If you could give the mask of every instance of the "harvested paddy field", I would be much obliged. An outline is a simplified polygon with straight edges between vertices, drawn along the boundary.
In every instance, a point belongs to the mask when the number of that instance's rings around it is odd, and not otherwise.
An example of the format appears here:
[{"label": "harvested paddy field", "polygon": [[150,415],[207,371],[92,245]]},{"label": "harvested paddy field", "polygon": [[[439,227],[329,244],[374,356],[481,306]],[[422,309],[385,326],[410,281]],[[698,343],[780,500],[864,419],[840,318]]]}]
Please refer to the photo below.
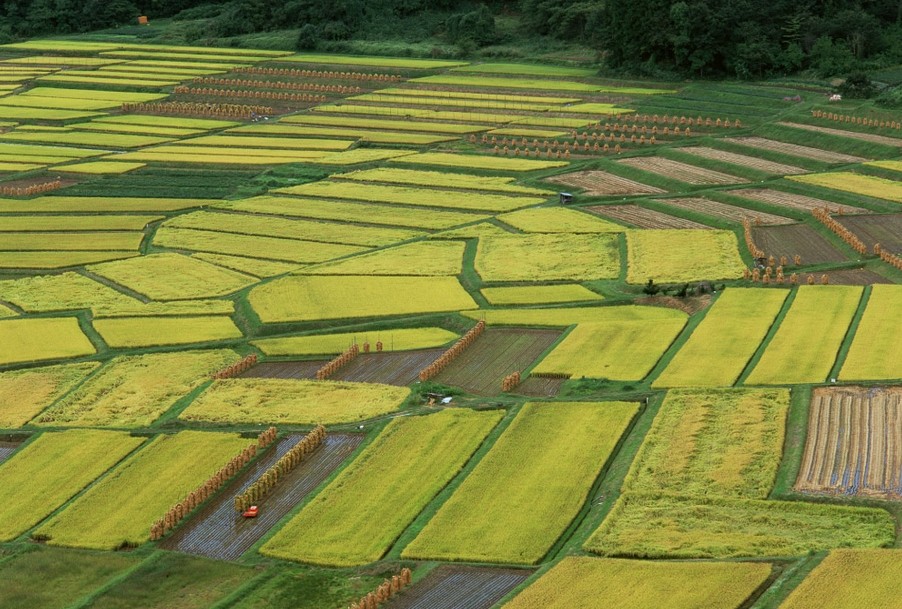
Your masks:
[{"label": "harvested paddy field", "polygon": [[478,339],[435,378],[437,382],[462,388],[466,391],[480,395],[496,395],[501,393],[501,380],[512,372],[525,370],[561,336],[560,330],[550,330],[502,328],[489,328]]},{"label": "harvested paddy field", "polygon": [[724,141],[760,149],[819,161],[827,163],[853,163],[862,162],[868,159],[860,157],[797,144],[793,144],[759,137],[725,137]]},{"label": "harvested paddy field", "polygon": [[687,198],[660,199],[661,202],[673,207],[710,216],[729,221],[739,223],[746,218],[756,224],[767,225],[782,225],[795,223],[795,220],[785,217],[727,204],[700,197],[685,197]]},{"label": "harvested paddy field", "polygon": [[617,161],[621,164],[659,175],[663,177],[694,185],[715,185],[741,183],[748,183],[746,179],[721,172],[661,157],[633,157]]},{"label": "harvested paddy field", "polygon": [[314,379],[318,370],[327,363],[327,360],[304,360],[300,361],[292,361],[268,362],[258,363],[239,376],[243,378],[268,378],[291,379]]},{"label": "harvested paddy field", "polygon": [[832,128],[807,124],[788,122],[779,122],[778,125],[808,131],[821,133],[885,145],[898,147],[902,146],[902,139],[874,134]]},{"label": "harvested paddy field", "polygon": [[881,284],[888,284],[892,283],[890,279],[873,271],[866,269],[842,269],[840,270],[832,270],[827,272],[829,283],[837,285],[860,285],[858,286]]},{"label": "harvested paddy field", "polygon": [[490,609],[509,592],[522,583],[532,574],[532,570],[491,568],[443,565],[431,572],[413,586],[401,592],[385,605],[385,609]]},{"label": "harvested paddy field", "polygon": [[700,157],[732,164],[776,175],[785,175],[806,173],[805,169],[795,166],[746,155],[729,152],[709,147],[700,146],[696,147],[677,148],[678,151]]},{"label": "harvested paddy field", "polygon": [[591,170],[560,175],[549,178],[546,181],[584,190],[583,194],[593,196],[637,195],[665,193],[662,189],[632,180],[604,171]]},{"label": "harvested paddy field", "polygon": [[792,224],[794,225],[776,226],[752,227],[752,233],[754,241],[767,255],[779,258],[785,256],[791,260],[797,255],[801,256],[801,263],[806,265],[833,262],[842,262],[847,260],[846,256],[823,236],[806,224]]},{"label": "harvested paddy field", "polygon": [[871,252],[875,244],[879,244],[883,250],[896,254],[902,254],[902,213],[891,214],[852,216],[838,215],[833,218],[854,233],[857,237],[863,241]]},{"label": "harvested paddy field", "polygon": [[0,462],[6,459],[14,453],[18,449],[22,442],[14,441],[0,441]]},{"label": "harvested paddy field", "polygon": [[329,378],[334,380],[375,383],[403,386],[407,386],[417,380],[419,372],[438,358],[445,350],[441,348],[401,352],[390,352],[361,354]]},{"label": "harvested paddy field", "polygon": [[658,229],[704,229],[713,228],[694,221],[635,205],[601,205],[585,208],[590,211],[604,217],[628,224],[637,228]]},{"label": "harvested paddy field", "polygon": [[839,205],[833,202],[804,195],[763,188],[751,188],[726,191],[731,194],[781,207],[809,212],[818,208],[826,208],[833,209],[842,208],[848,213],[865,214],[870,212],[869,210],[845,205]]},{"label": "harvested paddy field", "polygon": [[255,519],[244,519],[234,508],[233,497],[244,491],[295,444],[302,438],[304,434],[289,434],[278,441],[275,447],[262,457],[246,472],[238,477],[188,521],[160,544],[161,548],[224,560],[236,560],[258,541],[340,465],[362,442],[364,436],[357,434],[328,434],[322,445],[280,481],[268,495],[257,503],[261,511]]}]

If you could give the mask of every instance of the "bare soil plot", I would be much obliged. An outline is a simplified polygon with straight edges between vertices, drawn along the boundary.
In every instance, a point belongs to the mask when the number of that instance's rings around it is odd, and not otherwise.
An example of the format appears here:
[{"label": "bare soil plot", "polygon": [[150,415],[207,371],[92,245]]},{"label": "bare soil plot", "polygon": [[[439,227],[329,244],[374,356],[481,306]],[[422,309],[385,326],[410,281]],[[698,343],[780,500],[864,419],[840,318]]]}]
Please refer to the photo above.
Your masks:
[{"label": "bare soil plot", "polygon": [[401,592],[385,605],[385,609],[489,609],[514,588],[522,583],[532,574],[531,570],[487,568],[442,565],[431,572],[417,584]]},{"label": "bare soil plot", "polygon": [[873,496],[899,499],[902,495],[902,387],[827,387],[814,389],[812,398],[806,447],[795,488],[804,492]]},{"label": "bare soil plot", "polygon": [[507,328],[489,328],[476,341],[435,378],[437,382],[458,387],[475,394],[484,395],[496,395],[501,393],[501,384],[504,377],[516,371],[522,371],[528,367],[562,335],[560,330],[547,330]]},{"label": "bare soil plot", "polygon": [[616,162],[645,171],[651,172],[671,179],[694,185],[712,185],[742,183],[748,183],[747,179],[661,157],[635,157],[623,159]]},{"label": "bare soil plot", "polygon": [[400,352],[387,352],[362,354],[331,376],[329,380],[378,383],[402,386],[406,386],[417,380],[419,372],[438,358],[446,350],[442,348]]},{"label": "bare soil plot", "polygon": [[780,226],[752,227],[753,240],[765,253],[776,257],[787,256],[791,261],[796,254],[801,256],[802,265],[847,261],[846,257],[826,239],[808,225],[802,224]]},{"label": "bare soil plot", "polygon": [[783,175],[809,173],[805,169],[795,166],[776,162],[756,157],[721,150],[709,147],[695,146],[691,147],[676,148],[678,151],[697,156],[733,164],[777,175]]},{"label": "bare soil plot", "polygon": [[233,505],[233,498],[248,487],[294,445],[302,438],[304,434],[290,434],[282,439],[248,471],[230,484],[188,521],[160,543],[161,548],[226,560],[235,560],[248,550],[337,468],[362,442],[364,436],[357,434],[328,434],[324,443],[280,482],[269,495],[258,503],[260,510],[256,518],[246,519],[236,512]]},{"label": "bare soil plot", "polygon": [[832,135],[898,147],[902,146],[902,139],[874,134],[851,131],[819,126],[798,123],[786,122],[780,122],[776,124],[789,127],[808,131],[824,133]]},{"label": "bare soil plot", "polygon": [[636,300],[636,304],[647,306],[657,306],[671,308],[680,310],[691,316],[707,308],[712,303],[712,297],[709,293],[701,296],[689,297],[682,298],[671,296],[663,296],[659,295],[640,298]]},{"label": "bare soil plot", "polygon": [[583,194],[595,196],[657,194],[667,192],[662,189],[644,184],[603,171],[592,170],[572,173],[546,178],[547,181],[585,190]]},{"label": "bare soil plot", "polygon": [[827,272],[830,284],[841,285],[861,285],[859,286],[878,284],[887,284],[892,283],[889,279],[870,270],[866,269],[850,269],[848,270],[835,270]]},{"label": "bare soil plot", "polygon": [[713,228],[693,221],[634,205],[606,205],[589,207],[586,209],[601,216],[622,222],[638,228],[660,229],[665,228],[696,229],[708,229]]},{"label": "bare soil plot", "polygon": [[803,195],[788,193],[776,190],[766,189],[738,189],[728,191],[728,194],[734,195],[783,207],[804,211],[810,211],[816,208],[826,208],[835,209],[840,206],[848,213],[864,214],[873,213],[869,210],[845,205],[841,206],[833,202]]},{"label": "bare soil plot", "polygon": [[0,441],[0,462],[1,462],[13,454],[17,450],[21,443],[19,442]]},{"label": "bare soil plot", "polygon": [[559,378],[550,378],[538,377],[530,375],[519,384],[512,392],[517,394],[532,397],[555,397],[567,379]]},{"label": "bare soil plot", "polygon": [[243,378],[270,378],[293,379],[314,379],[318,370],[328,361],[324,360],[303,360],[300,361],[266,362],[257,364],[239,376]]},{"label": "bare soil plot", "polygon": [[866,161],[866,158],[801,145],[782,142],[759,137],[727,137],[723,140],[737,144],[809,159],[830,163],[854,163]]},{"label": "bare soil plot", "polygon": [[850,230],[864,242],[871,252],[875,244],[879,243],[884,250],[897,254],[902,253],[902,213],[890,214],[859,216],[849,216],[837,215],[833,218]]},{"label": "bare soil plot", "polygon": [[714,201],[705,198],[693,197],[672,199],[660,199],[660,201],[677,208],[700,213],[738,223],[742,222],[743,218],[747,218],[756,224],[767,225],[782,225],[796,223],[793,219]]}]

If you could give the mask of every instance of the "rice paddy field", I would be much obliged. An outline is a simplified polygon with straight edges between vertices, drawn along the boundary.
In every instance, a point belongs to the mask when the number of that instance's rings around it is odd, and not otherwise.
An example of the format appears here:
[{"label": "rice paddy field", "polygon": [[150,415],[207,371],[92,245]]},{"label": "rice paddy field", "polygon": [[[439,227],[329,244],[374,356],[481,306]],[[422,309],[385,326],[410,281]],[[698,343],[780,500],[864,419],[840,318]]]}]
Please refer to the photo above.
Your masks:
[{"label": "rice paddy field", "polygon": [[[20,608],[359,608],[366,594],[409,567],[414,584],[384,605],[390,608],[708,607],[728,609],[893,606],[900,539],[900,296],[898,114],[861,100],[841,102],[842,125],[824,113],[822,81],[662,82],[603,78],[592,61],[430,59],[144,44],[132,29],[121,35],[84,35],[0,45],[0,605]],[[260,518],[242,518],[232,495],[253,485]],[[320,423],[326,439],[285,453]],[[244,466],[226,465],[253,444],[256,455]],[[189,494],[213,477],[207,503]]]}]

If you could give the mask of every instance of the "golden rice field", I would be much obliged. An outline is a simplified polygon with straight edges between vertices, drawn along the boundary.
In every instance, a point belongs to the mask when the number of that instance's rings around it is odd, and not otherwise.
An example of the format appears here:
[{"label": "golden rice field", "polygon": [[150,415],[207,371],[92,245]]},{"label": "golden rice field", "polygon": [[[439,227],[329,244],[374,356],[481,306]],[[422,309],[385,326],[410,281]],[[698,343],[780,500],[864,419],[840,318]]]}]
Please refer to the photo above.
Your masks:
[{"label": "golden rice field", "polygon": [[669,391],[624,481],[624,490],[640,492],[655,492],[707,497],[713,496],[766,499],[773,485],[782,454],[785,422],[789,406],[789,391],[785,389],[676,389]]},{"label": "golden rice field", "polygon": [[889,380],[902,378],[902,360],[899,356],[898,337],[902,335],[902,317],[899,313],[902,309],[902,287],[895,285],[873,285],[865,310],[839,374],[840,380]]},{"label": "golden rice field", "polygon": [[349,275],[439,276],[449,276],[461,274],[465,243],[458,241],[441,242],[421,241],[362,254],[334,262],[329,262],[295,271],[300,274]]},{"label": "golden rice field", "polygon": [[[371,444],[319,494],[262,546],[261,553],[267,556],[323,565],[348,566],[364,564],[378,560],[429,501],[450,481],[502,417],[501,411],[478,412],[462,409],[442,411],[434,414],[393,420]],[[315,529],[316,535],[308,534]]]},{"label": "golden rice field", "polygon": [[824,382],[832,368],[842,341],[857,309],[862,295],[862,288],[855,286],[799,286],[790,308],[757,364],[745,381],[749,385],[758,385]]},{"label": "golden rice field", "polygon": [[277,123],[273,124],[251,125],[230,129],[231,133],[246,133],[262,135],[273,134],[289,136],[326,137],[332,137],[351,138],[378,144],[406,144],[414,146],[426,145],[457,140],[456,136],[449,134],[436,134],[393,131],[374,131],[358,128],[349,128],[296,124]]},{"label": "golden rice field", "polygon": [[92,430],[71,430],[62,432],[46,432],[15,453],[13,457],[0,465],[0,541],[10,541],[41,521],[143,443],[144,439],[131,436],[123,432]]},{"label": "golden rice field", "polygon": [[455,277],[336,276],[292,276],[279,279],[252,289],[247,299],[263,323],[336,319],[450,311],[478,308],[476,304]]},{"label": "golden rice field", "polygon": [[207,199],[186,199],[162,197],[158,198],[142,197],[83,197],[58,195],[56,196],[46,196],[23,200],[0,199],[0,212],[41,213],[91,212],[96,213],[164,212],[209,205],[218,201]]},{"label": "golden rice field", "polygon": [[47,426],[144,427],[150,424],[173,405],[180,398],[207,381],[213,373],[241,359],[234,352],[227,350],[208,350],[204,351],[183,351],[175,353],[158,353],[115,357],[89,379],[34,419],[34,424]]},{"label": "golden rice field", "polygon": [[462,193],[445,190],[342,181],[320,181],[276,190],[276,192],[300,196],[359,200],[377,203],[385,203],[495,212],[512,210],[542,202],[542,199],[535,197],[517,197],[498,194],[480,193]]},{"label": "golden rice field", "polygon": [[760,288],[730,288],[723,291],[705,315],[703,320],[664,370],[654,381],[652,387],[722,387],[734,384],[754,354],[778,315],[787,296],[786,291]]},{"label": "golden rice field", "polygon": [[350,116],[318,115],[298,114],[283,118],[280,122],[284,124],[297,124],[334,126],[346,128],[359,128],[379,130],[449,134],[464,134],[485,130],[482,126],[451,123],[436,123],[411,121],[399,119],[365,118]]},{"label": "golden rice field", "polygon": [[838,549],[832,551],[789,596],[780,607],[784,609],[853,609],[869,607],[879,607],[887,609],[902,609],[902,597],[897,593],[898,575],[902,566],[902,550],[862,550]]},{"label": "golden rice field", "polygon": [[51,275],[41,275],[17,279],[0,281],[0,299],[13,304],[30,313],[90,309],[96,314],[106,313],[123,308],[135,307],[142,304],[135,299],[76,272],[66,272],[61,274]]},{"label": "golden rice field", "polygon": [[253,198],[220,203],[218,207],[255,213],[265,213],[291,217],[300,217],[327,220],[356,222],[365,218],[368,223],[388,226],[430,229],[440,229],[487,218],[483,214],[420,208],[387,204],[377,204],[331,200],[323,200],[288,197],[261,196]]},{"label": "golden rice field", "polygon": [[406,58],[384,57],[349,56],[302,53],[284,57],[285,61],[304,63],[335,65],[346,65],[376,67],[385,67],[409,69],[429,69],[448,68],[465,65],[467,62],[442,60]]},{"label": "golden rice field", "polygon": [[92,161],[58,166],[56,169],[63,172],[96,175],[101,175],[122,174],[145,166],[145,163],[135,162],[99,161]]},{"label": "golden rice field", "polygon": [[410,388],[370,383],[276,379],[239,378],[215,381],[178,416],[181,420],[233,424],[273,424],[306,425],[346,423],[364,420],[397,410],[410,393]]},{"label": "golden rice field", "polygon": [[254,278],[240,273],[211,264],[195,258],[173,253],[161,253],[88,267],[91,272],[155,300],[175,300],[221,296],[235,291],[254,283]]},{"label": "golden rice field", "polygon": [[507,224],[527,233],[559,233],[582,234],[625,232],[625,227],[602,219],[597,216],[575,210],[558,207],[542,207],[525,209],[499,215],[498,219]]},{"label": "golden rice field", "polygon": [[120,317],[94,320],[93,325],[108,345],[113,348],[123,348],[178,345],[235,339],[244,337],[242,333],[228,316],[199,316],[185,317],[167,316],[163,317],[143,316],[141,317]]},{"label": "golden rice field", "polygon": [[437,239],[478,239],[489,236],[509,236],[512,232],[502,228],[495,223],[487,221],[468,225],[455,229],[444,231],[431,235],[430,238]]},{"label": "golden rice field", "polygon": [[363,182],[379,182],[432,187],[442,187],[472,190],[499,192],[510,194],[541,196],[550,196],[554,194],[550,191],[517,185],[512,177],[499,177],[435,171],[394,168],[375,168],[377,169],[360,170],[336,175],[335,178],[353,180]]},{"label": "golden rice field", "polygon": [[539,563],[582,507],[596,478],[610,457],[619,438],[638,411],[638,404],[626,402],[559,402],[555,403],[527,403],[484,458],[402,554],[406,558],[441,560],[533,564]]},{"label": "golden rice field", "polygon": [[107,232],[47,233],[38,232],[16,233],[4,233],[2,247],[8,250],[21,251],[38,251],[48,249],[48,244],[52,244],[52,249],[58,251],[64,250],[85,251],[109,251],[138,250],[144,235],[140,232]]},{"label": "golden rice field", "polygon": [[150,526],[173,505],[182,500],[187,493],[203,483],[221,467],[252,442],[235,434],[189,431],[183,431],[173,435],[160,435],[73,502],[64,510],[37,529],[36,534],[47,538],[50,545],[109,550],[125,545],[139,545],[149,540]]},{"label": "golden rice field", "polygon": [[409,164],[472,168],[483,170],[489,170],[523,172],[562,167],[566,167],[569,163],[565,161],[550,161],[478,155],[469,155],[434,152],[420,153],[399,158],[395,162]]},{"label": "golden rice field", "polygon": [[620,609],[646,609],[652,607],[666,607],[670,609],[737,609],[770,575],[771,567],[768,563],[714,562],[661,562],[583,557],[566,557],[505,605],[505,609],[595,609],[602,598],[606,605]]},{"label": "golden rice field", "polygon": [[292,271],[298,268],[297,264],[239,256],[199,252],[192,255],[193,259],[199,260],[254,277],[259,278],[271,277]]},{"label": "golden rice field", "polygon": [[198,299],[196,300],[187,300],[144,303],[136,300],[133,304],[124,304],[113,308],[103,309],[94,314],[94,321],[108,318],[131,317],[144,317],[199,316],[229,316],[235,312],[234,302],[226,300]]},{"label": "golden rice field", "polygon": [[579,323],[532,371],[537,374],[565,375],[570,378],[587,377],[629,381],[642,379],[647,375],[685,326],[688,317],[680,311],[667,309],[669,316],[656,319],[652,321],[626,319]]},{"label": "golden rice field", "polygon": [[851,172],[834,172],[832,173],[812,174],[796,176],[790,176],[786,178],[799,182],[860,195],[902,203],[902,182],[887,179],[873,176],[862,175]]},{"label": "golden rice field", "polygon": [[614,279],[620,275],[619,246],[617,236],[608,234],[593,235],[589,237],[564,233],[560,234],[545,234],[490,236],[479,239],[475,265],[476,271],[484,281],[524,281]]},{"label": "golden rice field", "polygon": [[543,304],[596,301],[604,300],[602,296],[578,284],[560,284],[554,285],[515,286],[507,287],[486,287],[481,290],[484,297],[493,305],[499,306],[525,304]]},{"label": "golden rice field", "polygon": [[562,327],[583,323],[616,324],[627,322],[647,322],[652,325],[661,322],[666,323],[677,318],[685,319],[685,314],[664,307],[638,306],[630,305],[628,306],[585,307],[551,308],[526,308],[471,310],[465,310],[460,313],[475,320],[484,319],[488,325],[513,326],[539,326]]},{"label": "golden rice field", "polygon": [[95,347],[82,331],[76,317],[45,317],[24,319],[16,318],[0,319],[0,365],[60,359],[91,355],[95,353]]},{"label": "golden rice field", "polygon": [[736,236],[732,231],[679,229],[627,230],[628,266],[627,283],[644,284],[651,278],[657,283],[673,283],[703,280],[736,279],[740,277],[745,266],[739,254]]},{"label": "golden rice field", "polygon": [[895,522],[886,510],[793,501],[774,501],[668,495],[656,491],[651,493],[624,492],[601,525],[585,545],[585,549],[606,556],[626,556],[640,558],[740,558],[794,556],[841,547],[877,548],[890,546],[895,538]]},{"label": "golden rice field", "polygon": [[503,89],[524,89],[590,92],[599,91],[601,86],[572,81],[520,78],[505,78],[486,76],[455,75],[443,75],[429,76],[413,79],[413,82],[441,85],[481,87],[487,87]]},{"label": "golden rice field", "polygon": [[73,251],[50,251],[0,252],[0,269],[54,269],[86,265],[112,260],[116,260],[139,256],[138,251]]},{"label": "golden rice field", "polygon": [[237,122],[217,119],[209,119],[137,114],[124,114],[101,117],[93,120],[94,123],[130,124],[137,125],[205,130],[235,127],[241,124]]},{"label": "golden rice field", "polygon": [[335,153],[326,154],[317,158],[313,158],[308,162],[316,164],[342,166],[353,165],[385,160],[413,154],[412,151],[393,149],[363,148],[356,148],[351,150]]},{"label": "golden rice field", "polygon": [[[146,135],[111,133],[105,133],[89,131],[85,132],[72,130],[61,132],[27,132],[17,131],[0,136],[0,140],[7,142],[25,141],[30,142],[44,142],[52,144],[72,144],[107,147],[112,148],[135,148],[159,144],[171,141],[172,138]],[[105,151],[97,151],[102,154]]]},{"label": "golden rice field", "polygon": [[375,351],[377,342],[382,342],[385,351],[402,351],[443,346],[457,339],[459,335],[439,327],[425,327],[423,328],[409,328],[328,334],[281,337],[255,340],[250,342],[265,354],[272,356],[329,355],[339,354],[355,343],[361,346],[368,343],[372,351]]}]

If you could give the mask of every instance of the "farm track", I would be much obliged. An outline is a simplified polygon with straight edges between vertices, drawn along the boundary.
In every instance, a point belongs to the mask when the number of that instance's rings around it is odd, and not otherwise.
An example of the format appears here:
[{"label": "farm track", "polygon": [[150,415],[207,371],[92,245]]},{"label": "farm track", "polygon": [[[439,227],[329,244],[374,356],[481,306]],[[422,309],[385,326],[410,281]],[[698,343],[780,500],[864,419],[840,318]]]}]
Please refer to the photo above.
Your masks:
[{"label": "farm track", "polygon": [[847,260],[843,253],[808,225],[802,224],[779,226],[753,227],[752,232],[755,243],[768,255],[772,255],[778,258],[785,255],[791,260],[797,254],[801,256],[802,265],[815,264],[833,262],[842,262]]},{"label": "farm track", "polygon": [[732,143],[814,160],[829,163],[856,163],[866,161],[866,158],[796,144],[792,144],[758,137],[727,137],[723,140]]},{"label": "farm track", "polygon": [[714,201],[705,198],[687,197],[688,198],[662,199],[658,200],[668,205],[689,211],[696,212],[737,223],[741,223],[744,218],[748,218],[756,224],[767,225],[783,225],[796,223],[793,219]]},{"label": "farm track", "polygon": [[715,160],[778,175],[784,175],[808,173],[805,169],[795,166],[750,156],[702,146],[693,147],[677,148],[677,151],[703,158]]},{"label": "farm track", "polygon": [[603,171],[581,171],[547,178],[546,181],[576,188],[584,189],[584,194],[590,196],[638,195],[645,194],[658,194],[666,192],[662,189],[644,184]]},{"label": "farm track", "polygon": [[279,362],[266,362],[255,365],[239,376],[243,378],[270,378],[293,379],[315,379],[317,371],[326,363],[326,360],[305,360],[301,361]]},{"label": "farm track", "polygon": [[422,580],[399,594],[385,605],[385,609],[489,609],[509,592],[532,575],[532,571],[512,569],[470,567],[444,565],[435,569]]},{"label": "farm track", "polygon": [[875,244],[879,243],[883,249],[897,255],[902,254],[902,213],[892,214],[873,215],[863,216],[834,216],[834,218],[851,231],[872,251]]},{"label": "farm track", "polygon": [[6,442],[0,441],[0,463],[9,457],[17,450],[21,443],[17,442]]},{"label": "farm track", "polygon": [[604,217],[623,222],[638,228],[661,229],[673,228],[678,229],[711,229],[712,227],[698,223],[694,221],[667,214],[654,210],[641,207],[637,205],[603,205],[585,208],[590,211]]},{"label": "farm track", "polygon": [[446,350],[442,348],[410,351],[388,352],[362,354],[331,376],[329,380],[378,383],[402,386],[406,386],[416,381],[420,371],[438,358]]},{"label": "farm track", "polygon": [[895,499],[902,497],[902,403],[902,387],[844,387],[815,389],[809,416],[808,437],[795,489],[802,492],[815,493],[831,493]]},{"label": "farm track", "polygon": [[545,378],[532,376],[529,376],[518,385],[512,392],[516,394],[531,397],[555,397],[560,390],[566,379]]},{"label": "farm track", "polygon": [[838,207],[844,209],[846,213],[865,214],[873,213],[869,210],[845,205],[839,205],[833,202],[802,195],[767,189],[751,188],[753,189],[741,189],[726,191],[727,194],[733,195],[782,207],[808,212],[816,208],[826,208],[834,209]]},{"label": "farm track", "polygon": [[740,183],[748,183],[748,179],[661,157],[634,157],[620,160],[618,163],[644,171],[654,173],[666,178],[694,185],[722,185]]},{"label": "farm track", "polygon": [[516,371],[522,371],[528,367],[561,336],[561,330],[532,330],[501,328],[489,328],[476,341],[435,378],[437,382],[458,387],[475,394],[491,396],[500,394],[502,378]]},{"label": "farm track", "polygon": [[302,438],[304,434],[290,434],[281,440],[248,471],[226,487],[194,516],[159,544],[164,549],[225,560],[235,560],[248,550],[337,468],[362,442],[363,436],[356,434],[328,434],[323,444],[279,483],[270,494],[259,502],[260,514],[256,519],[243,519],[234,509],[233,498],[248,487],[294,445]]},{"label": "farm track", "polygon": [[823,133],[853,139],[897,147],[902,147],[902,139],[874,134],[864,133],[806,124],[787,122],[779,122],[778,125],[814,132]]}]

